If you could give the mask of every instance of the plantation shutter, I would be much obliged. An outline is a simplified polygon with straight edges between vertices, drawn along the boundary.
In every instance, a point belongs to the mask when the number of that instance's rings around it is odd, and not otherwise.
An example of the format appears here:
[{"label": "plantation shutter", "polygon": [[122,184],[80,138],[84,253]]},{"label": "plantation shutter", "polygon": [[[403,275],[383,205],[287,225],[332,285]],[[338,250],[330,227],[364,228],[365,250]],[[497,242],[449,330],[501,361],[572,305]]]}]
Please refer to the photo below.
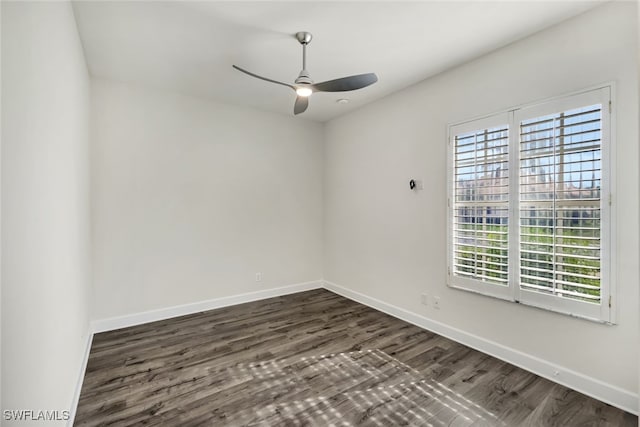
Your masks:
[{"label": "plantation shutter", "polygon": [[603,278],[608,266],[603,260],[603,248],[608,245],[607,234],[602,221],[608,221],[608,208],[602,201],[608,184],[603,177],[603,163],[605,159],[603,141],[608,133],[608,90],[603,89],[582,94],[571,98],[523,109],[517,112],[519,164],[518,282],[519,286],[518,298],[525,303],[598,318],[603,318]]},{"label": "plantation shutter", "polygon": [[509,130],[507,113],[499,116],[452,128],[451,142],[452,146],[451,153],[452,173],[450,177],[451,197],[449,201],[450,215],[449,225],[452,244],[450,248],[450,275],[454,285],[475,291],[505,297],[509,297],[509,234],[508,230],[509,214]]}]

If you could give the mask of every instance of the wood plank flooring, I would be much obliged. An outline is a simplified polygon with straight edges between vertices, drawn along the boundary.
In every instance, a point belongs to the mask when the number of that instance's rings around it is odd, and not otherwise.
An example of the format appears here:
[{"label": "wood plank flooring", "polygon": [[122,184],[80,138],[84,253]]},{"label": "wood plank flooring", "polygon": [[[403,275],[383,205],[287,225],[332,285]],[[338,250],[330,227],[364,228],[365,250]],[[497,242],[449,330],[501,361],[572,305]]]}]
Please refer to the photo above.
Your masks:
[{"label": "wood plank flooring", "polygon": [[398,426],[638,426],[637,417],[554,383],[494,358],[325,290],[315,290],[98,334],[94,337],[75,421],[76,426],[131,425],[169,426]]}]

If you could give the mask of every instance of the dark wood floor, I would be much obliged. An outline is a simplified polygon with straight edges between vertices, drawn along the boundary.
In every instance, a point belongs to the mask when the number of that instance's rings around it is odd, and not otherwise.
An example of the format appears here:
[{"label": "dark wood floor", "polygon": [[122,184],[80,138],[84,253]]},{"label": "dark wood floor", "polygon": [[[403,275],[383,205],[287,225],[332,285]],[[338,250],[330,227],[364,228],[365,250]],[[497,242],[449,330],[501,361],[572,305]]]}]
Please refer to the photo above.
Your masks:
[{"label": "dark wood floor", "polygon": [[75,422],[78,426],[129,425],[195,426],[244,425],[394,426],[399,425],[469,426],[638,426],[637,417],[467,347],[324,290],[315,290],[99,334],[94,337]]}]

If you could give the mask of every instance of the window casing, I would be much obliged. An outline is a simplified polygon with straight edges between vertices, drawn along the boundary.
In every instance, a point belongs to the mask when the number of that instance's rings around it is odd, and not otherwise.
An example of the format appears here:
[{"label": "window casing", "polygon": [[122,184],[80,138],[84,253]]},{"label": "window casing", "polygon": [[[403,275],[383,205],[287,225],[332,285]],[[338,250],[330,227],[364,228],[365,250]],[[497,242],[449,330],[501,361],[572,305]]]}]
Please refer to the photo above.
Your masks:
[{"label": "window casing", "polygon": [[612,323],[611,226],[611,183],[609,177],[611,169],[611,87],[607,86],[546,102],[515,108],[506,112],[450,126],[449,131],[448,187],[448,284],[453,287],[594,320]]}]

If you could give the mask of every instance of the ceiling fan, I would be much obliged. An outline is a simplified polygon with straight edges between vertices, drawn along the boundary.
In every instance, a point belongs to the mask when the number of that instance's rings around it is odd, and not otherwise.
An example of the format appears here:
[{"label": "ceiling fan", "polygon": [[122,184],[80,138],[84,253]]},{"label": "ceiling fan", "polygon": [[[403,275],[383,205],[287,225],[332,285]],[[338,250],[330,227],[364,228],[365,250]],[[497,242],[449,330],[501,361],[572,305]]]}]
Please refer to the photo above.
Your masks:
[{"label": "ceiling fan", "polygon": [[314,83],[309,73],[306,68],[306,47],[311,42],[312,34],[308,32],[297,32],[296,37],[303,48],[302,68],[293,85],[264,77],[250,72],[235,65],[232,67],[250,76],[274,83],[289,87],[295,91],[297,95],[294,107],[294,114],[299,114],[303,112],[307,109],[309,101],[309,96],[315,92],[337,92],[350,91],[360,89],[375,83],[378,79],[375,73],[359,74],[318,83]]}]

